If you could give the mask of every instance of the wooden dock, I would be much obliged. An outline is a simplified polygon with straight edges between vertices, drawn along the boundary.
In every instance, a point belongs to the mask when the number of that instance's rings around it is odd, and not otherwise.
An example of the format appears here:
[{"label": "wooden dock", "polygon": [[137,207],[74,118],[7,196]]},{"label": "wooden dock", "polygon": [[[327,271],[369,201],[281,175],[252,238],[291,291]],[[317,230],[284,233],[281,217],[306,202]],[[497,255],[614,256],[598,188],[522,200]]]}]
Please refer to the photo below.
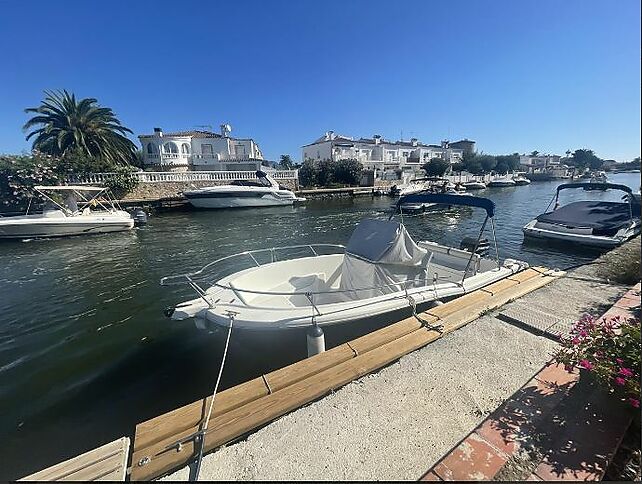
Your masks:
[{"label": "wooden dock", "polygon": [[[551,282],[563,274],[536,266],[420,314],[425,321],[443,325],[442,333],[426,328],[418,319],[411,317],[331,349],[325,352],[264,375],[219,393],[204,441],[205,452],[240,438],[283,415],[311,402],[356,379],[377,370],[467,324],[484,314]],[[140,424],[136,427],[130,473],[130,480],[149,480],[181,467],[193,459],[195,452],[195,440],[208,408],[208,397]]]}]

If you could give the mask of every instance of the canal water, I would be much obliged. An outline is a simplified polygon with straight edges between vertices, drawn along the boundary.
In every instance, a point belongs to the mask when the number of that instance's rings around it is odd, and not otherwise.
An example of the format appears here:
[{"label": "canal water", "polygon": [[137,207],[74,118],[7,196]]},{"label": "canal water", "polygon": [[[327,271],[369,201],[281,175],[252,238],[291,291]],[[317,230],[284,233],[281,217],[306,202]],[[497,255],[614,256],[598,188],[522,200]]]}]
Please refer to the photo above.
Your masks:
[{"label": "canal water", "polygon": [[[0,245],[0,480],[14,479],[124,435],[133,435],[134,424],[202,397],[211,391],[223,349],[224,335],[197,330],[191,322],[170,321],[162,314],[165,308],[195,296],[185,287],[160,287],[160,277],[195,270],[216,258],[245,250],[308,243],[346,243],[356,224],[364,217],[388,218],[393,199],[385,197],[312,200],[294,207],[235,210],[174,212],[151,216],[148,225],[130,232],[63,239],[5,242]],[[479,190],[476,194],[492,199],[497,205],[497,236],[501,256],[525,260],[531,264],[563,268],[592,260],[597,254],[524,243],[521,227],[547,207],[559,182],[537,182],[528,186]],[[458,247],[463,236],[477,236],[484,214],[478,209],[456,209],[405,217],[405,224],[416,240],[431,240]],[[228,387],[294,361],[305,355],[304,339],[285,351],[269,345],[247,348],[232,336],[233,344],[223,377],[223,387]],[[622,192],[589,192],[569,189],[562,194],[562,203],[575,199],[617,199]],[[611,175],[610,182],[628,184],[636,192],[640,186],[639,173]]]}]

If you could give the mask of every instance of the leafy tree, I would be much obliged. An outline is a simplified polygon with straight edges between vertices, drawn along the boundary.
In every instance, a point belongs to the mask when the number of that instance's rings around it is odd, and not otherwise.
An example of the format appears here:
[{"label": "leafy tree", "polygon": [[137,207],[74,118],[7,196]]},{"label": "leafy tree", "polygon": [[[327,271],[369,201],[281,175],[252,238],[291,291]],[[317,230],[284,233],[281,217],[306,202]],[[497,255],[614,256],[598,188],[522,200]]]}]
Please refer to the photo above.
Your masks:
[{"label": "leafy tree", "polygon": [[497,165],[497,161],[495,157],[491,155],[486,155],[482,154],[477,157],[477,161],[481,167],[482,170],[485,174],[495,169],[496,165]]},{"label": "leafy tree", "polygon": [[357,159],[345,159],[343,160],[339,160],[333,163],[333,179],[335,182],[350,185],[357,185],[360,183],[363,170],[363,166]]},{"label": "leafy tree", "polygon": [[596,156],[592,150],[586,149],[579,149],[574,151],[570,160],[573,165],[580,168],[589,168],[595,170],[600,169],[603,163],[603,160]]},{"label": "leafy tree", "polygon": [[284,154],[280,156],[280,158],[279,167],[285,170],[290,170],[294,169],[294,163],[291,158],[289,154]]},{"label": "leafy tree", "polygon": [[504,174],[510,171],[514,171],[519,168],[519,155],[516,153],[509,155],[499,155],[495,157],[496,163],[495,169],[499,174]]},{"label": "leafy tree", "polygon": [[334,181],[334,168],[333,163],[329,160],[322,160],[317,163],[318,169],[318,181],[319,185],[324,186],[330,186]]},{"label": "leafy tree", "polygon": [[426,172],[427,176],[443,176],[446,171],[450,165],[449,162],[440,158],[433,158],[430,160],[421,167]]},{"label": "leafy tree", "polygon": [[315,162],[310,159],[306,159],[303,163],[301,167],[298,172],[299,181],[302,186],[306,187],[310,187],[318,185],[319,181],[319,171],[317,166]]},{"label": "leafy tree", "polygon": [[55,169],[58,161],[50,155],[35,152],[31,155],[0,155],[0,210],[7,209],[18,211],[22,211],[26,209],[32,196],[37,195],[33,187],[37,185],[57,185],[61,180]]},{"label": "leafy tree", "polygon": [[77,150],[91,159],[101,159],[114,164],[129,164],[133,158],[137,146],[125,135],[132,134],[131,130],[123,126],[110,108],[99,106],[95,98],[87,98],[77,101],[74,95],[65,90],[52,92],[45,90],[45,97],[40,106],[26,109],[25,112],[36,114],[23,125],[23,131],[30,131],[25,139],[29,140],[33,137],[33,149],[52,155],[61,156],[73,150]]},{"label": "leafy tree", "polygon": [[532,157],[538,156],[539,152],[540,151],[534,150],[530,153],[530,156],[534,156]]},{"label": "leafy tree", "polygon": [[455,172],[459,172],[466,171],[467,169],[466,165],[462,162],[457,162],[452,165],[452,171]]}]

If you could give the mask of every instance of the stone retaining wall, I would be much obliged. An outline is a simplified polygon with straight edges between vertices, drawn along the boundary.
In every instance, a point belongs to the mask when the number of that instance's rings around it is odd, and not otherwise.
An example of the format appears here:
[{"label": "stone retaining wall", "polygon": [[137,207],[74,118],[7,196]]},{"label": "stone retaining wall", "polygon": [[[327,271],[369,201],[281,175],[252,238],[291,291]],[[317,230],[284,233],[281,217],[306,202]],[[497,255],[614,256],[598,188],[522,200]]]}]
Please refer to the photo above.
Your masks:
[{"label": "stone retaining wall", "polygon": [[[228,181],[211,181],[177,182],[163,182],[141,183],[132,191],[125,196],[123,200],[157,199],[167,197],[175,197],[180,196],[181,192],[196,188],[202,188],[208,186],[212,186],[225,185],[231,183]],[[296,180],[278,180],[279,184],[291,190],[296,190]]]}]

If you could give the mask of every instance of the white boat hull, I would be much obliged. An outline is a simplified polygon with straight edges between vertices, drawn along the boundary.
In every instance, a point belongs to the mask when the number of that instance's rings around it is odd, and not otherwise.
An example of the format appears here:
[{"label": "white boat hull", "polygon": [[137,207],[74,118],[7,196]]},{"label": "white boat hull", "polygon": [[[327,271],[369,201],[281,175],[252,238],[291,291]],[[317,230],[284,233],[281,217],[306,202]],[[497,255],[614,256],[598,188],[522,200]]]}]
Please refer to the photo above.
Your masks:
[{"label": "white boat hull", "polygon": [[294,204],[295,198],[278,198],[269,194],[254,198],[244,197],[206,198],[188,198],[190,204],[197,208],[209,208],[213,209],[222,208],[263,207],[276,206],[285,206]]},{"label": "white boat hull", "polygon": [[[439,282],[386,293],[372,297],[350,298],[341,297],[336,291],[340,286],[335,274],[343,259],[343,255],[328,255],[277,262],[241,271],[220,280],[219,285],[227,287],[213,286],[205,292],[211,306],[202,298],[187,301],[176,306],[171,315],[172,319],[179,320],[190,318],[205,320],[220,326],[228,327],[230,323],[230,313],[234,313],[234,328],[259,331],[286,330],[307,327],[312,324],[312,314],[318,326],[328,326],[389,313],[410,307],[409,296],[418,304],[461,295],[483,287],[509,276],[524,268],[527,264],[511,262],[498,269],[493,261],[485,261],[483,270],[460,281],[470,253],[457,249],[441,248],[433,243],[421,243],[433,250],[442,251],[442,257],[458,258],[459,270],[436,265],[431,266]],[[314,310],[304,293],[313,294],[320,286],[324,287],[317,297],[314,303],[318,311]],[[256,291],[269,291],[275,295],[258,294],[247,291],[249,286]],[[275,294],[296,290],[297,294]]]},{"label": "white boat hull", "polygon": [[538,225],[537,219],[530,222],[522,229],[525,236],[535,239],[542,239],[594,247],[603,248],[613,248],[618,246],[640,233],[640,222],[634,223],[629,227],[621,230],[613,237],[593,235],[590,230],[585,230],[584,233],[579,233],[581,230],[566,229],[560,226],[559,228],[544,228]]},{"label": "white boat hull", "polygon": [[34,215],[0,218],[0,239],[19,239],[56,237],[115,232],[130,230],[134,227],[134,221],[128,213],[123,211],[119,211],[116,213],[103,215],[79,215],[67,217],[47,217],[40,215]]}]

